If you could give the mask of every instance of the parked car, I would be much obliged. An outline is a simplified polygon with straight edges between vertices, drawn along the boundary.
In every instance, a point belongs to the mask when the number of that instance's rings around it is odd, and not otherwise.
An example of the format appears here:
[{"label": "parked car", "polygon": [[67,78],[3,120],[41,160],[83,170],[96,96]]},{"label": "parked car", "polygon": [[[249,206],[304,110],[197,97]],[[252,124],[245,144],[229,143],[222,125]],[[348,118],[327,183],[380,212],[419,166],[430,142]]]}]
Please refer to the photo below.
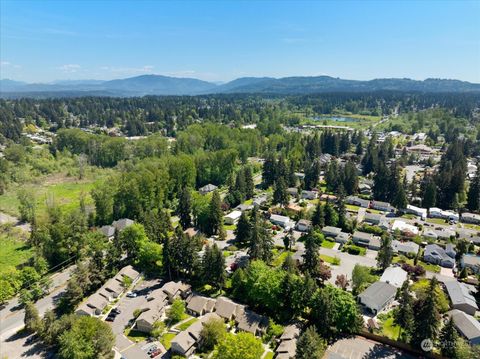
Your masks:
[{"label": "parked car", "polygon": [[137,293],[133,292],[127,292],[126,296],[129,298],[135,298],[137,297]]},{"label": "parked car", "polygon": [[105,321],[112,322],[115,320],[116,316],[114,315],[108,315],[106,319],[105,320]]},{"label": "parked car", "polygon": [[110,313],[121,314],[121,310],[118,308],[114,308],[110,311],[112,312]]},{"label": "parked car", "polygon": [[151,353],[150,356],[152,358],[153,358],[161,354],[161,350],[159,349],[157,349]]}]

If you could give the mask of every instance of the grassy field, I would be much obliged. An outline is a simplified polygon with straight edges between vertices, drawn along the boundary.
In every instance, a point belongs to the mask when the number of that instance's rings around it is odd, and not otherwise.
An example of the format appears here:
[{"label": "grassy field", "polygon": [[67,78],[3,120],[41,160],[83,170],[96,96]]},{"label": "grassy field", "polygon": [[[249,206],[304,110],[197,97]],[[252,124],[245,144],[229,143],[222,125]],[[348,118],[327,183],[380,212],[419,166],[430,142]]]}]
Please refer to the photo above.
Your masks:
[{"label": "grassy field", "polygon": [[444,224],[446,223],[444,219],[438,218],[428,218],[425,220],[429,223],[436,224]]},{"label": "grassy field", "polygon": [[295,252],[284,251],[286,250],[279,250],[274,256],[272,263],[273,266],[277,267],[281,265],[282,265],[289,253],[292,254]]},{"label": "grassy field", "polygon": [[33,251],[30,247],[27,246],[23,237],[22,232],[17,232],[20,230],[11,230],[14,232],[4,232],[0,233],[0,278],[5,273],[26,262],[32,257]]},{"label": "grassy field", "polygon": [[400,332],[400,328],[399,326],[394,324],[394,320],[392,316],[389,316],[382,324],[382,335],[389,338],[389,339],[396,340],[398,339]]},{"label": "grassy field", "polygon": [[142,332],[136,330],[126,329],[124,333],[131,341],[136,342],[140,342],[146,340],[148,337],[148,335]]},{"label": "grassy field", "polygon": [[191,318],[191,319],[176,326],[176,329],[183,331],[187,329],[187,328],[193,324],[198,321],[198,318]]},{"label": "grassy field", "polygon": [[[438,265],[427,263],[423,261],[419,260],[418,260],[417,264],[421,266],[427,271],[433,272],[436,273],[440,273],[441,267]],[[394,256],[393,260],[391,261],[394,263],[402,262],[407,263],[413,266],[414,264],[414,260],[412,259],[407,258],[404,256]]]},{"label": "grassy field", "polygon": [[320,258],[324,261],[330,264],[335,265],[340,265],[341,261],[338,257],[334,257],[323,254],[320,254]]},{"label": "grassy field", "polygon": [[171,346],[171,342],[176,335],[176,333],[172,333],[168,332],[168,333],[163,334],[161,338],[160,337],[160,341],[165,348],[165,349],[169,350]]},{"label": "grassy field", "polygon": [[330,249],[334,247],[335,243],[335,242],[327,240],[324,240],[323,242],[322,240],[321,247],[328,248]]},{"label": "grassy field", "polygon": [[81,194],[84,193],[86,205],[94,205],[90,193],[96,182],[104,178],[108,171],[106,170],[97,170],[88,175],[85,179],[79,180],[76,178],[58,174],[46,177],[41,183],[33,183],[9,188],[7,192],[0,197],[0,211],[7,213],[14,216],[19,216],[17,192],[21,189],[25,189],[32,192],[36,196],[37,212],[40,219],[46,214],[46,204],[47,200],[53,200],[63,211],[69,211],[78,207]]}]

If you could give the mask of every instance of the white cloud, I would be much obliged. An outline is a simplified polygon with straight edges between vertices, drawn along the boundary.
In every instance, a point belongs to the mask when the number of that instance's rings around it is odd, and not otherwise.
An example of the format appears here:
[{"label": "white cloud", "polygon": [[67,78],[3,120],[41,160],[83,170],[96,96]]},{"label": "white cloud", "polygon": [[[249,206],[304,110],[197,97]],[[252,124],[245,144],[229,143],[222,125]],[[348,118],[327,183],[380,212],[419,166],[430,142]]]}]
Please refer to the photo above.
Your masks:
[{"label": "white cloud", "polygon": [[7,61],[0,61],[0,66],[7,66],[11,65],[11,63]]},{"label": "white cloud", "polygon": [[66,73],[74,73],[78,71],[81,67],[80,65],[76,64],[64,64],[57,69],[59,69]]}]

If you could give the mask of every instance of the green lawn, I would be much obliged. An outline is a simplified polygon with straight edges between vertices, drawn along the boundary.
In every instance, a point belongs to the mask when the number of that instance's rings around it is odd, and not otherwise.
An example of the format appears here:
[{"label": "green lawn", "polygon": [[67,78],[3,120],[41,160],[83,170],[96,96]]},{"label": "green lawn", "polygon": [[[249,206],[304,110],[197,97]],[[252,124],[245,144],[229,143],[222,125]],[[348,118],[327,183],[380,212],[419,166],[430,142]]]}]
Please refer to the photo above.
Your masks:
[{"label": "green lawn", "polygon": [[236,229],[236,225],[234,224],[232,225],[224,225],[224,229],[226,230],[230,230],[234,231]]},{"label": "green lawn", "polygon": [[171,346],[171,342],[173,339],[178,334],[168,332],[168,333],[163,334],[160,339],[160,341],[165,348],[165,349],[169,350]]},{"label": "green lawn", "polygon": [[145,340],[148,338],[148,334],[135,330],[126,329],[124,333],[131,341],[136,342],[140,342]]},{"label": "green lawn", "polygon": [[193,324],[198,321],[198,318],[191,318],[191,319],[187,321],[182,323],[182,324],[176,326],[177,329],[181,331],[183,331],[187,329],[187,328]]},{"label": "green lawn", "polygon": [[428,218],[425,220],[429,223],[436,224],[444,224],[446,223],[444,219],[438,218]]},{"label": "green lawn", "polygon": [[[428,271],[436,273],[440,273],[441,267],[438,265],[427,263],[423,261],[419,260],[418,260],[417,264],[421,266],[427,271]],[[415,261],[404,256],[394,256],[392,262],[394,263],[398,263],[400,262],[409,264],[413,266]]]},{"label": "green lawn", "polygon": [[358,211],[361,207],[353,205],[347,204],[345,204],[346,209],[350,211],[358,212]]},{"label": "green lawn", "polygon": [[330,249],[334,247],[335,243],[335,242],[327,240],[324,240],[323,242],[322,240],[321,247],[328,248]]},{"label": "green lawn", "polygon": [[341,262],[339,258],[338,257],[334,257],[323,254],[320,254],[320,258],[324,261],[330,264],[335,265],[340,265]]},{"label": "green lawn", "polygon": [[12,230],[11,232],[5,233],[6,232],[0,233],[0,277],[2,277],[2,274],[7,272],[26,262],[31,258],[33,254],[33,250],[28,246],[22,237],[21,232],[16,232],[19,230]]},{"label": "green lawn", "polygon": [[382,327],[382,335],[389,338],[389,339],[396,340],[398,339],[400,332],[400,328],[399,326],[394,324],[393,320],[394,320],[392,316],[391,315],[388,319],[383,322]]},{"label": "green lawn", "polygon": [[25,189],[32,192],[36,196],[37,212],[41,219],[46,213],[46,200],[54,200],[57,205],[64,211],[69,211],[78,207],[81,194],[84,193],[86,205],[93,205],[93,201],[90,195],[90,193],[95,183],[103,178],[107,172],[106,170],[96,170],[94,174],[89,175],[86,179],[80,180],[73,177],[58,175],[50,177],[46,177],[41,184],[32,183],[10,188],[4,195],[0,196],[0,210],[14,216],[19,216],[17,192],[21,189]]},{"label": "green lawn", "polygon": [[284,251],[286,250],[281,250],[279,251],[278,251],[273,260],[272,263],[273,266],[277,267],[282,265],[289,253],[292,254],[295,252]]}]

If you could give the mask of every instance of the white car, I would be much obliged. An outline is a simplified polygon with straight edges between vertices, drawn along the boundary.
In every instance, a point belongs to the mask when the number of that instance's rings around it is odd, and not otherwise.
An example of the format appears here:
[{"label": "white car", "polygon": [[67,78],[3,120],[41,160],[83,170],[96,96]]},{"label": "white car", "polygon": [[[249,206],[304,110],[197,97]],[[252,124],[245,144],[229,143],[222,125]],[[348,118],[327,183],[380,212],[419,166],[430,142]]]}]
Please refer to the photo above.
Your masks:
[{"label": "white car", "polygon": [[134,292],[127,292],[126,296],[129,298],[136,298],[137,296],[138,295]]}]

